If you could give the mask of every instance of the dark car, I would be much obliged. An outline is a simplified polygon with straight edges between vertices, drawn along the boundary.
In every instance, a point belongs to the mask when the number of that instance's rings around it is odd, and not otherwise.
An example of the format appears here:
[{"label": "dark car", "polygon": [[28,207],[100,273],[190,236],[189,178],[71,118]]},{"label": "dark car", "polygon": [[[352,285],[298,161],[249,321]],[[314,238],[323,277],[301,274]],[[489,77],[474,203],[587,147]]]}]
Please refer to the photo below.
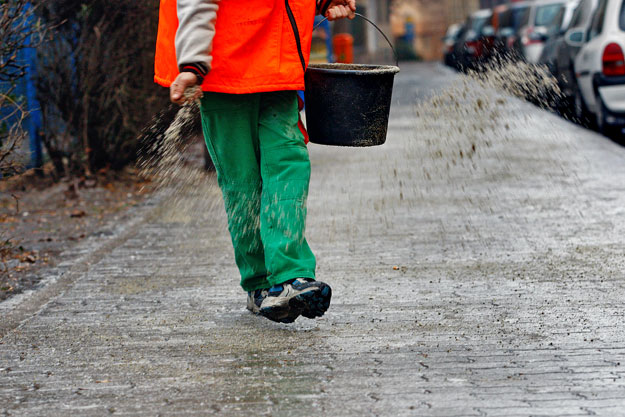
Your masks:
[{"label": "dark car", "polygon": [[561,31],[559,35],[548,42],[539,61],[547,66],[556,79],[561,92],[561,96],[556,104],[561,113],[569,116],[573,107],[574,99],[576,94],[577,86],[574,68],[574,61],[582,46],[572,44],[566,41],[567,33],[576,30],[581,30],[585,33],[587,32],[591,22],[593,14],[596,9],[598,4],[598,0],[581,0],[574,12],[566,31]]},{"label": "dark car", "polygon": [[443,39],[443,50],[444,62],[446,66],[454,67],[457,60],[454,53],[454,46],[457,41],[459,36],[462,32],[463,27],[459,24],[452,24],[448,29],[446,35]]},{"label": "dark car", "polygon": [[578,0],[567,3],[565,3],[563,8],[560,9],[558,14],[555,18],[552,25],[545,34],[546,38],[543,49],[538,59],[537,63],[542,65],[547,66],[552,75],[556,76],[556,46],[565,33],[569,28],[578,9],[579,1]]},{"label": "dark car", "polygon": [[492,11],[488,9],[484,9],[473,13],[468,17],[465,24],[459,34],[453,50],[454,57],[456,58],[455,67],[461,71],[476,70],[492,55],[494,44],[494,32],[490,24],[492,16]]},{"label": "dark car", "polygon": [[504,45],[497,37],[499,33],[502,26],[506,26],[509,24],[510,12],[510,4],[503,4],[497,6],[493,8],[491,21],[491,25],[494,31],[494,45],[493,52],[499,56],[503,51]]},{"label": "dark car", "polygon": [[502,14],[499,18],[499,23],[495,35],[495,43],[496,51],[501,55],[513,58],[517,55],[515,48],[518,38],[518,34],[521,28],[527,25],[529,17],[530,2],[525,1],[521,2],[512,3]]}]

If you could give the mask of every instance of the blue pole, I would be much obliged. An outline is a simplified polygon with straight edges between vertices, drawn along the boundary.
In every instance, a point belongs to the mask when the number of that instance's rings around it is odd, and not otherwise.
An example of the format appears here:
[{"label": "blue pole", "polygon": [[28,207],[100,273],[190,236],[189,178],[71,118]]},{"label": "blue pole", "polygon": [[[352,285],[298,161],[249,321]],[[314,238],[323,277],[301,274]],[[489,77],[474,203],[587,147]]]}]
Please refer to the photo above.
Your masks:
[{"label": "blue pole", "polygon": [[[37,72],[37,53],[35,48],[25,48],[23,51],[23,58],[27,65],[25,74],[27,109],[29,116],[27,122],[27,129],[29,136],[29,144],[31,157],[30,168],[40,168],[43,164],[43,157],[41,136],[40,134],[42,126],[40,106],[36,96],[36,87],[35,83]],[[29,26],[34,24],[33,19],[30,19]],[[32,5],[28,4],[26,10],[30,9]],[[33,39],[29,38],[26,42],[30,42]]]},{"label": "blue pole", "polygon": [[327,55],[327,59],[329,63],[333,62],[333,51],[332,36],[330,28],[330,24],[328,20],[327,20],[322,23],[323,28],[326,33],[326,41]]}]

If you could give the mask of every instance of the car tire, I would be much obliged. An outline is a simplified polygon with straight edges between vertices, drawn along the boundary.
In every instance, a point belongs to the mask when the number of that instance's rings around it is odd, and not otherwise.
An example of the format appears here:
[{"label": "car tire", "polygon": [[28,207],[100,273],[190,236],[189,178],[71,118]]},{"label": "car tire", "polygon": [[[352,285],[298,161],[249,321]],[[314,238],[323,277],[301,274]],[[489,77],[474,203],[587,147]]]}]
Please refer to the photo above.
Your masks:
[{"label": "car tire", "polygon": [[621,143],[625,142],[625,136],[623,133],[623,126],[619,126],[609,125],[606,121],[607,108],[601,99],[601,97],[597,97],[598,109],[596,117],[596,122],[597,130],[601,133],[607,137],[612,139],[617,142]]},{"label": "car tire", "polygon": [[575,84],[574,89],[573,103],[574,107],[573,110],[576,122],[581,125],[588,128],[592,128],[594,123],[592,115],[588,109],[578,86]]},{"label": "car tire", "polygon": [[556,98],[556,110],[560,116],[567,120],[576,120],[575,110],[575,104],[574,97],[564,96],[564,95]]},{"label": "car tire", "polygon": [[574,96],[570,94],[566,94],[567,90],[566,83],[563,79],[562,72],[559,68],[556,61],[554,64],[556,69],[556,75],[555,77],[558,85],[559,93],[555,98],[555,104],[556,110],[559,115],[567,120],[575,120],[575,107]]}]

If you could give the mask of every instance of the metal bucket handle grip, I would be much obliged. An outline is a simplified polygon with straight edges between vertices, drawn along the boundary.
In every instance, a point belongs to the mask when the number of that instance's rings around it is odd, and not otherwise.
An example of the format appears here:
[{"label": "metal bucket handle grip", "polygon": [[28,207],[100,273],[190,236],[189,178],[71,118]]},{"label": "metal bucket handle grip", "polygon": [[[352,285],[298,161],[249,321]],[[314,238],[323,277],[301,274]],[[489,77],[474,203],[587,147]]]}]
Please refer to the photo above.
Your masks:
[{"label": "metal bucket handle grip", "polygon": [[[398,61],[398,56],[395,50],[395,49],[390,41],[383,31],[373,22],[363,15],[359,13],[355,13],[355,16],[357,16],[363,19],[368,22],[376,28],[378,32],[382,35],[389,45],[393,52],[395,58],[396,64],[396,66],[399,66]],[[324,21],[328,20],[328,18],[324,17],[318,24],[314,26],[313,30],[317,29]]]}]

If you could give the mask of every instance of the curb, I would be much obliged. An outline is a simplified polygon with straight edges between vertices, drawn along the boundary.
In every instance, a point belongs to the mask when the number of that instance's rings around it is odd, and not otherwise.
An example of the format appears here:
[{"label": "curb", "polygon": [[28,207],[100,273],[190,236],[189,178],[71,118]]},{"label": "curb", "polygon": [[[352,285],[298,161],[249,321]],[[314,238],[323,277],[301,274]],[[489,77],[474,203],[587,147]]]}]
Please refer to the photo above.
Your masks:
[{"label": "curb", "polygon": [[36,315],[52,301],[60,296],[86,273],[92,265],[96,264],[106,255],[133,236],[139,227],[151,219],[160,206],[166,194],[158,191],[139,205],[125,212],[118,218],[110,220],[103,228],[95,232],[84,241],[61,253],[59,264],[43,272],[44,276],[37,286],[22,293],[16,295],[0,303],[0,339],[5,337],[11,332],[18,329],[31,318]]}]

